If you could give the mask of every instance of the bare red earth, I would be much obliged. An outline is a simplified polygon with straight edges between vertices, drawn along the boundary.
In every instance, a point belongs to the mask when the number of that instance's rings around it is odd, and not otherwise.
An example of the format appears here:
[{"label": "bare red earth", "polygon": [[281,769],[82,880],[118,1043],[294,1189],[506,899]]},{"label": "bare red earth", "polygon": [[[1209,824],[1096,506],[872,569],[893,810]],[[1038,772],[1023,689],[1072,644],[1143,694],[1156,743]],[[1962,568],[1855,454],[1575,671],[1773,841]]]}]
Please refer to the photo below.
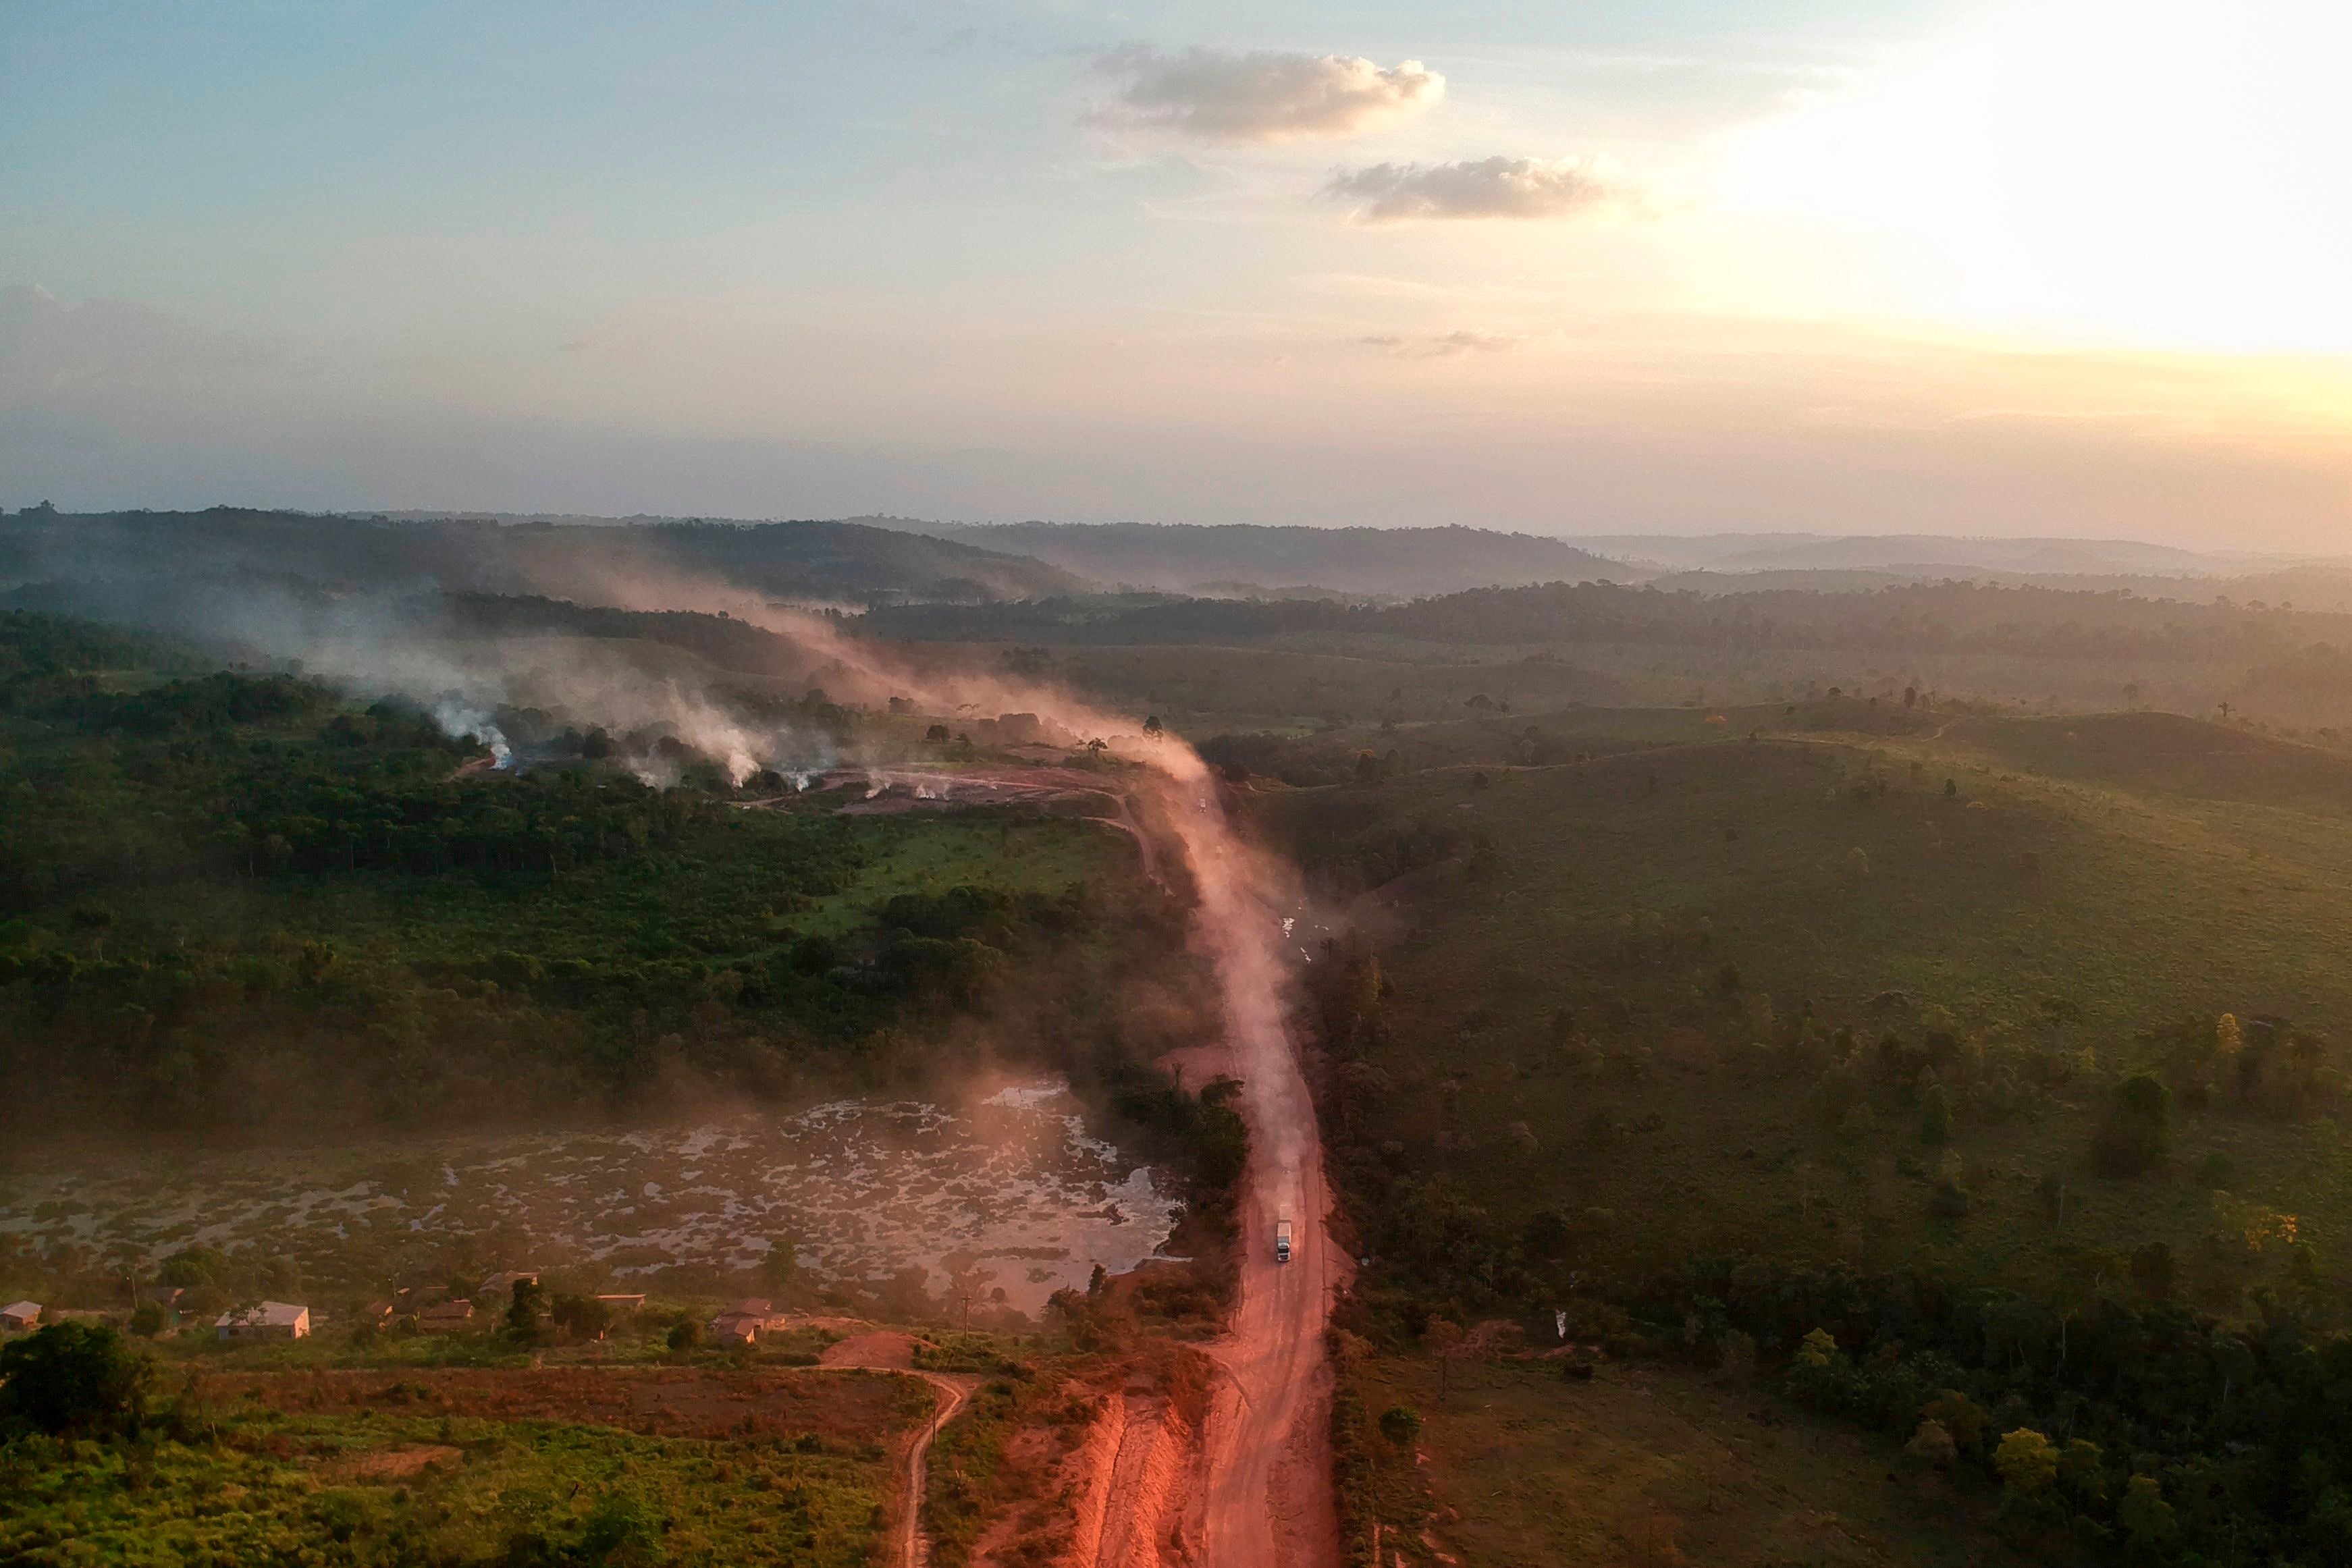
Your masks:
[{"label": "bare red earth", "polygon": [[[1203,1434],[1204,1487],[1194,1561],[1226,1568],[1337,1568],[1339,1553],[1328,1438],[1329,1377],[1323,1340],[1333,1294],[1349,1270],[1329,1244],[1323,1154],[1314,1108],[1289,1023],[1277,907],[1279,870],[1240,843],[1223,820],[1221,801],[1204,800],[1172,824],[1184,841],[1202,895],[1196,930],[1214,956],[1224,986],[1224,1068],[1245,1084],[1240,1105],[1252,1138],[1239,1211],[1241,1259],[1238,1303],[1228,1333],[1209,1348],[1223,1371]],[[1277,1220],[1292,1221],[1293,1260],[1276,1262],[1273,1246]]]}]

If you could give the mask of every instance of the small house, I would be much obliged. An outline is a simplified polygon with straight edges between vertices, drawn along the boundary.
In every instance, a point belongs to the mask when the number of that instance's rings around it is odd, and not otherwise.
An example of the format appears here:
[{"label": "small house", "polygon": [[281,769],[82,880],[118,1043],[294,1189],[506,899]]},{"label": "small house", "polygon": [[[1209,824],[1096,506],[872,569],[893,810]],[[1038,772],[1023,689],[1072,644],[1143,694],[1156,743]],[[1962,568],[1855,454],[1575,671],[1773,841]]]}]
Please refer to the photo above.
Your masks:
[{"label": "small house", "polygon": [[477,1295],[487,1296],[510,1293],[517,1284],[527,1282],[535,1286],[539,1283],[540,1276],[536,1270],[509,1270],[492,1274],[483,1281]]},{"label": "small house", "polygon": [[757,1343],[759,1333],[765,1323],[765,1314],[751,1315],[730,1311],[721,1313],[710,1322],[709,1332],[712,1339],[721,1344],[751,1345]]},{"label": "small house", "polygon": [[635,1312],[643,1308],[646,1299],[645,1293],[599,1293],[594,1299],[615,1314]]},{"label": "small house", "polygon": [[474,1303],[469,1300],[460,1298],[444,1301],[423,1308],[417,1314],[420,1323],[429,1329],[446,1329],[467,1323],[474,1314]]},{"label": "small house", "polygon": [[31,1330],[39,1323],[43,1310],[40,1304],[26,1301],[19,1301],[0,1308],[0,1331],[23,1332]]},{"label": "small house", "polygon": [[297,1339],[308,1336],[311,1330],[310,1309],[303,1305],[264,1301],[257,1304],[234,1308],[220,1314],[215,1326],[219,1339]]}]

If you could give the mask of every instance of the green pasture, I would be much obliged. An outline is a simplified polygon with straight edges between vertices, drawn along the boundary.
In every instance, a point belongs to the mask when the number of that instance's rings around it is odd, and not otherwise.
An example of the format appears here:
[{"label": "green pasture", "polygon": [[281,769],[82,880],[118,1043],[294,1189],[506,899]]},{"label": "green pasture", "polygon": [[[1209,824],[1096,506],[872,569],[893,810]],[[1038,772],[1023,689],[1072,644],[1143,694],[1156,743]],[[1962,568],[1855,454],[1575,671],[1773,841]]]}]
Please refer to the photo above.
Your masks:
[{"label": "green pasture", "polygon": [[870,1562],[879,1539],[890,1479],[882,1429],[863,1442],[773,1437],[754,1442],[648,1437],[609,1427],[408,1414],[397,1407],[331,1414],[282,1413],[255,1405],[232,1407],[185,1442],[153,1436],[116,1445],[24,1438],[0,1460],[0,1560],[25,1564],[239,1564],[267,1561],[327,1564],[546,1563],[853,1565]]}]

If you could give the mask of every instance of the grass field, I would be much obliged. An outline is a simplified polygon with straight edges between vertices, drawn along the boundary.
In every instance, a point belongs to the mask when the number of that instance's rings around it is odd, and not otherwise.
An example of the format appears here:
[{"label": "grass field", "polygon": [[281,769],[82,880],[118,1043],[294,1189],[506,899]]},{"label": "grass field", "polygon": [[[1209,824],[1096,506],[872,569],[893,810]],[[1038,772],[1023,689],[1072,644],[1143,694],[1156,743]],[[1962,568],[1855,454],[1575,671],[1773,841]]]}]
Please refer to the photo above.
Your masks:
[{"label": "grass field", "polygon": [[839,894],[816,899],[793,915],[790,923],[798,932],[840,936],[871,921],[873,910],[901,893],[942,893],[961,884],[1058,895],[1078,883],[1092,881],[1109,887],[1138,873],[1133,840],[1111,829],[1076,819],[1007,810],[843,819],[860,851],[860,866],[853,882]]},{"label": "grass field", "polygon": [[26,1440],[0,1460],[0,1560],[21,1563],[509,1563],[865,1564],[873,1557],[887,1508],[893,1440],[929,1404],[914,1381],[860,1373],[669,1374],[420,1371],[194,1380],[177,1396],[174,1437],[110,1446]]},{"label": "grass field", "polygon": [[1418,1357],[1381,1359],[1353,1374],[1368,1415],[1401,1405],[1420,1412],[1424,1423],[1415,1454],[1408,1456],[1377,1436],[1370,1439],[1391,1500],[1414,1496],[1435,1514],[1425,1533],[1412,1524],[1386,1540],[1405,1563],[1432,1563],[1439,1552],[1484,1568],[1659,1568],[1685,1563],[1736,1568],[1868,1568],[1896,1563],[1923,1568],[1993,1568],[2022,1560],[1991,1532],[1999,1492],[1906,1458],[1890,1444],[1815,1419],[1747,1385],[1651,1364],[1605,1364],[1591,1382],[1563,1382],[1559,1363],[1463,1359],[1447,1372],[1444,1396],[1435,1363]]}]

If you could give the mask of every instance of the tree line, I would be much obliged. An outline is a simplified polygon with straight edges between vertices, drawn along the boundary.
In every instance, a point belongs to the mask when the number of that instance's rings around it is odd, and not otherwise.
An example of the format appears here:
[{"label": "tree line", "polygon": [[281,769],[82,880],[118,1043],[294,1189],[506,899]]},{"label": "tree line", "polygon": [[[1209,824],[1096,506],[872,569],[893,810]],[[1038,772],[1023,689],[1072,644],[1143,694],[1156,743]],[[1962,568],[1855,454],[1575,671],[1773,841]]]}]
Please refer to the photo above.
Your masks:
[{"label": "tree line", "polygon": [[2000,653],[2112,661],[2256,662],[2294,659],[2297,671],[2333,663],[2319,649],[2352,647],[2352,618],[2339,613],[2142,598],[2133,594],[1948,581],[1848,592],[1783,589],[1716,594],[1564,580],[1528,587],[1476,589],[1395,605],[1325,600],[1213,600],[1145,594],[1061,598],[982,605],[910,604],[877,607],[858,623],[868,634],[910,639],[1119,644],[1261,640],[1304,635],[1360,635],[1479,645],[1588,643],[1684,646],[1747,656],[1776,649],[1931,654]]}]

